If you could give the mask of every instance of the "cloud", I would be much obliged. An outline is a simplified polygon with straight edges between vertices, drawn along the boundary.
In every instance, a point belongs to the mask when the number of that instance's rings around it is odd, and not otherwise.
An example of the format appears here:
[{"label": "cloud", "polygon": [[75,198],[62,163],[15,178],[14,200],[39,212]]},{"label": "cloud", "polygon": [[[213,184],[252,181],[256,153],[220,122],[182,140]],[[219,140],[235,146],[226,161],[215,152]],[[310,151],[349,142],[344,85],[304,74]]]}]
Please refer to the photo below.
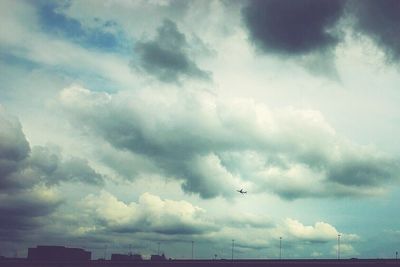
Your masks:
[{"label": "cloud", "polygon": [[167,18],[157,30],[157,34],[154,40],[141,40],[136,42],[134,58],[132,61],[132,65],[140,70],[156,77],[160,80],[166,82],[179,82],[182,77],[187,77],[208,80],[211,78],[210,73],[200,69],[189,55],[188,51],[190,47],[184,34],[180,32],[176,24]]},{"label": "cloud", "polygon": [[356,1],[349,1],[349,13],[353,18],[355,22],[353,26],[356,33],[360,33],[369,36],[385,53],[390,62],[396,62],[400,57],[400,31],[399,29],[400,19],[398,11],[400,8],[400,3],[395,0],[379,1],[368,0],[360,2]]},{"label": "cloud", "polygon": [[101,191],[100,195],[89,195],[82,201],[82,205],[86,208],[86,211],[90,213],[102,223],[107,229],[107,231],[112,231],[122,233],[149,232],[154,232],[167,235],[177,235],[200,234],[214,229],[215,227],[204,215],[204,210],[185,201],[177,201],[166,199],[164,200],[157,196],[147,193],[142,194],[139,198],[138,202],[124,203],[111,194],[105,191]]},{"label": "cloud", "polygon": [[[289,0],[257,0],[249,1],[242,11],[243,20],[248,30],[250,39],[261,52],[275,54],[286,57],[301,56],[296,58],[307,68],[314,73],[320,74],[321,69],[315,66],[323,67],[324,71],[337,78],[337,72],[331,61],[334,56],[334,48],[342,41],[343,33],[348,26],[357,36],[369,36],[377,46],[383,50],[389,62],[395,62],[400,56],[400,43],[398,25],[400,21],[398,14],[399,4],[396,0],[382,1],[367,0],[362,2],[342,0],[334,1],[303,0],[294,2]],[[339,23],[340,19],[351,19],[351,23]]]},{"label": "cloud", "polygon": [[[343,257],[350,258],[348,257],[353,257],[359,255],[359,254],[351,244],[341,243],[340,246],[340,252],[341,258]],[[338,245],[334,245],[332,248],[331,253],[331,255],[337,255],[338,247]]]},{"label": "cloud", "polygon": [[[36,184],[45,184],[48,186],[56,185],[62,182],[80,182],[93,185],[102,185],[104,177],[89,166],[87,160],[75,157],[63,161],[58,147],[52,147],[34,146],[29,154],[26,154],[24,158],[14,161],[10,160],[12,153],[8,150],[0,148],[0,152],[3,154],[0,159],[1,164],[0,169],[1,176],[0,183],[2,187],[0,191],[14,190],[29,188]],[[15,151],[19,148],[15,146]],[[29,151],[29,144],[27,142]],[[22,139],[26,142],[26,139]]]},{"label": "cloud", "polygon": [[17,170],[20,162],[24,160],[28,155],[30,151],[29,143],[27,141],[22,131],[22,127],[18,120],[14,117],[8,115],[0,105],[0,183],[4,188],[5,179],[9,174]]},{"label": "cloud", "polygon": [[[264,215],[248,213],[244,213],[241,218],[236,218],[229,215],[223,219],[218,221],[219,228],[218,231],[211,232],[199,237],[204,241],[216,243],[219,245],[224,244],[229,244],[234,237],[235,241],[235,247],[246,249],[267,249],[273,254],[268,255],[276,258],[279,254],[279,239],[282,238],[283,242],[284,251],[290,247],[291,253],[298,253],[299,250],[303,253],[313,247],[312,245],[318,245],[318,248],[326,255],[330,254],[331,250],[331,244],[336,242],[338,232],[334,226],[326,222],[318,221],[311,225],[307,225],[295,219],[287,218],[281,221],[277,222],[268,218]],[[342,233],[342,240],[348,244],[359,239],[358,235],[352,234]],[[294,257],[296,254],[289,255],[289,252],[285,252],[286,257]]]},{"label": "cloud", "polygon": [[338,231],[331,225],[327,223],[323,222],[316,222],[314,226],[306,226],[302,224],[302,223],[298,221],[293,219],[287,218],[284,222],[285,226],[287,230],[288,234],[297,239],[310,242],[329,242],[337,238]]},{"label": "cloud", "polygon": [[90,184],[101,184],[103,180],[102,176],[91,169],[86,161],[78,158],[72,158],[65,161],[61,161],[61,156],[58,149],[48,147],[34,146],[31,150],[23,132],[22,127],[17,118],[10,116],[0,105],[0,212],[2,219],[0,223],[1,229],[0,233],[8,232],[3,237],[7,239],[16,239],[23,238],[25,232],[33,229],[37,229],[45,223],[43,219],[52,214],[58,207],[62,203],[62,199],[54,185],[64,182],[78,181]]},{"label": "cloud", "polygon": [[239,214],[240,213],[235,213],[227,215],[223,215],[221,219],[221,223],[226,226],[234,227],[239,228],[271,228],[275,226],[275,224],[271,218],[265,215],[255,214],[247,212],[242,212]]},{"label": "cloud", "polygon": [[40,227],[43,223],[41,219],[53,213],[62,202],[57,191],[53,189],[44,186],[36,185],[34,187],[14,193],[8,194],[4,192],[0,192],[0,214],[2,215],[2,219],[0,223],[0,232],[2,237],[4,232],[9,232],[6,236],[11,239],[16,239],[23,238],[23,233]]},{"label": "cloud", "polygon": [[398,179],[399,162],[374,148],[361,146],[352,143],[339,135],[325,120],[320,112],[313,110],[298,110],[292,108],[273,110],[262,104],[249,99],[222,100],[207,92],[187,89],[183,92],[176,89],[164,90],[162,95],[158,90],[148,89],[114,95],[92,92],[77,85],[64,89],[60,95],[60,101],[72,122],[80,125],[85,132],[102,138],[117,149],[140,155],[158,167],[152,170],[182,182],[182,188],[187,192],[199,193],[202,198],[212,198],[217,196],[232,197],[236,189],[244,186],[253,192],[272,192],[286,199],[292,199],[308,197],[332,197],[377,195],[383,192],[387,184]]},{"label": "cloud", "polygon": [[274,53],[285,56],[293,56],[306,54],[312,52],[330,49],[338,43],[339,39],[332,30],[335,24],[340,17],[342,13],[345,1],[340,0],[336,1],[304,0],[299,1],[281,0],[257,0],[248,2],[247,6],[243,10],[243,19],[249,31],[251,41],[264,52],[269,53]]},{"label": "cloud", "polygon": [[39,177],[45,177],[44,181],[48,184],[57,184],[61,182],[81,182],[89,184],[98,185],[103,184],[103,176],[90,167],[88,161],[84,159],[75,157],[66,160],[62,160],[62,157],[57,147],[48,147],[36,146],[33,147],[31,156],[29,162],[33,171],[37,172]]},{"label": "cloud", "polygon": [[303,241],[313,243],[330,243],[337,240],[339,233],[341,236],[341,240],[348,243],[354,242],[359,240],[360,238],[357,234],[351,233],[342,233],[337,230],[334,226],[326,222],[320,221],[314,223],[314,225],[305,225],[301,222],[295,219],[290,218],[286,218],[281,224],[277,226],[277,231],[282,235],[294,242]]}]

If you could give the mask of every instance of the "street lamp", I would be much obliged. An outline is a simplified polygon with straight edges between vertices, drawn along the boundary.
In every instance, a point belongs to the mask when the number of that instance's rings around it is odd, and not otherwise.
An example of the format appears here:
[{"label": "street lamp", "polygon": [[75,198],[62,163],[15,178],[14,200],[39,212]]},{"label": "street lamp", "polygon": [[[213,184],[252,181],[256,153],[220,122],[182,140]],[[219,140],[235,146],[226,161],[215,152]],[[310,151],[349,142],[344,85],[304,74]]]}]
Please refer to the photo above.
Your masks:
[{"label": "street lamp", "polygon": [[337,243],[338,241],[337,255],[339,261],[340,259],[340,240],[341,234],[338,234]]},{"label": "street lamp", "polygon": [[232,240],[232,261],[234,258],[234,244],[235,240],[233,238]]},{"label": "street lamp", "polygon": [[194,258],[194,241],[193,240],[191,241],[192,245],[192,261]]},{"label": "street lamp", "polygon": [[282,255],[282,237],[279,237],[279,258],[281,261]]}]

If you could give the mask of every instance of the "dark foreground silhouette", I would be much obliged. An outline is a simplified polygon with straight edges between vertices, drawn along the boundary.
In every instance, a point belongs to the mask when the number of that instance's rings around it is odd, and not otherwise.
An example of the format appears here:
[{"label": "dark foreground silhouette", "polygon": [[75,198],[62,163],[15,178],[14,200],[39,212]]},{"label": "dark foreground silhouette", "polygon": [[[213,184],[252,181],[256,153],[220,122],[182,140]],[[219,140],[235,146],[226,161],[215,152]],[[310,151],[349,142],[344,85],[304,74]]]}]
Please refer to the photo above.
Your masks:
[{"label": "dark foreground silhouette", "polygon": [[189,266],[198,267],[207,267],[211,266],[220,267],[275,267],[279,266],[308,267],[355,266],[363,266],[370,267],[381,266],[385,267],[396,266],[400,266],[400,261],[392,259],[359,259],[337,260],[309,260],[305,259],[299,260],[220,260],[176,260],[154,261],[150,260],[132,261],[93,260],[83,261],[34,261],[26,259],[4,259],[0,261],[0,266],[5,267],[82,267],[86,266],[99,267],[148,267],[152,266],[159,267],[185,267]]},{"label": "dark foreground silhouette", "polygon": [[339,260],[325,259],[321,259],[261,260],[246,259],[234,260],[188,260],[168,259],[163,255],[152,255],[150,260],[143,260],[140,254],[127,255],[119,254],[111,254],[111,260],[91,260],[91,252],[78,248],[68,248],[61,246],[38,246],[35,248],[28,248],[28,258],[10,258],[0,257],[0,267],[82,267],[86,266],[99,267],[148,267],[152,266],[159,267],[201,267],[206,266],[225,267],[269,267],[282,266],[305,267],[362,266],[370,267],[379,266],[389,267],[392,266],[400,266],[400,260],[394,259],[343,259]]}]

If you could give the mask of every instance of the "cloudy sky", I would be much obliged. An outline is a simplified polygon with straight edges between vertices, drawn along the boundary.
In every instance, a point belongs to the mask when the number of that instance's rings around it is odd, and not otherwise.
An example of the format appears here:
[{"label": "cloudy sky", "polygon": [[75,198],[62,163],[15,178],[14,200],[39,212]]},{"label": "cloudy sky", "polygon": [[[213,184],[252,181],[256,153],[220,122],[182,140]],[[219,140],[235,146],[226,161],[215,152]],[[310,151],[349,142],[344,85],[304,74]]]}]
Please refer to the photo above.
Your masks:
[{"label": "cloudy sky", "polygon": [[[400,247],[400,138],[400,64],[400,2],[396,0],[379,1],[329,0],[203,1],[145,0],[25,1],[1,0],[0,8],[0,254],[25,256],[29,246],[49,244],[87,248],[97,258],[115,252],[136,252],[147,256],[160,250],[171,258],[191,258],[191,241],[195,241],[195,258],[231,258],[231,241],[235,239],[235,258],[279,258],[279,238],[282,237],[283,258],[336,258],[337,236],[341,234],[341,257],[392,257]],[[249,192],[246,196],[235,191],[241,188]]]}]

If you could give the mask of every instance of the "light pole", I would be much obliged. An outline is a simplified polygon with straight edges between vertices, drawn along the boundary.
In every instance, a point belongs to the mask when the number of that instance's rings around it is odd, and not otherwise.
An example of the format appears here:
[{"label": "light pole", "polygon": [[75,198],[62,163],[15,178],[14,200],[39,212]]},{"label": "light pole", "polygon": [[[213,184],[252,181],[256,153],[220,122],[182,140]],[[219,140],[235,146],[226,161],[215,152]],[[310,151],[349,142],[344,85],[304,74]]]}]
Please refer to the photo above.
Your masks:
[{"label": "light pole", "polygon": [[279,258],[281,261],[282,255],[282,237],[279,237]]},{"label": "light pole", "polygon": [[158,242],[158,255],[160,255],[160,242]]},{"label": "light pole", "polygon": [[232,262],[234,258],[234,244],[235,240],[233,238],[232,241]]},{"label": "light pole", "polygon": [[340,260],[340,240],[341,234],[338,234],[338,239],[337,240],[338,244],[337,253],[338,260]]},{"label": "light pole", "polygon": [[191,257],[193,261],[194,258],[194,241],[193,240],[191,241],[192,245],[192,256]]},{"label": "light pole", "polygon": [[398,257],[398,251],[396,251],[395,255],[397,256],[395,257],[397,261]]}]

